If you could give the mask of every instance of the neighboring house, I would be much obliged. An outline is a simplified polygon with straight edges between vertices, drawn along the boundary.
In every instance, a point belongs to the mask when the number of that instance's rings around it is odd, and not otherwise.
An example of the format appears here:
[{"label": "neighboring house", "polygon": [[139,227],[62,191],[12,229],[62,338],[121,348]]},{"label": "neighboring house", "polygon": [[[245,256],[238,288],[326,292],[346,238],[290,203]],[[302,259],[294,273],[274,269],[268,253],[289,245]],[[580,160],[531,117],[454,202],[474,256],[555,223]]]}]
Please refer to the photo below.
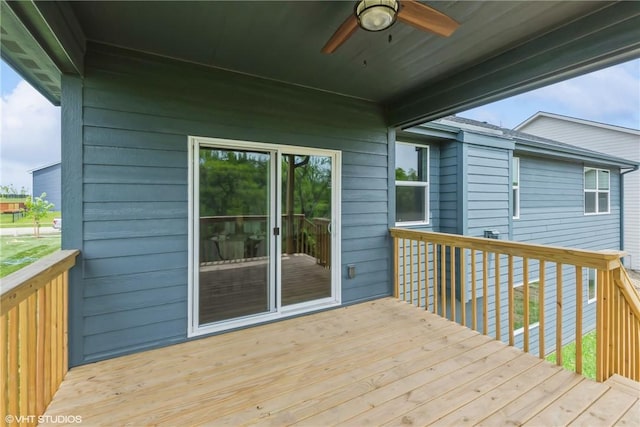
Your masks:
[{"label": "neighboring house", "polygon": [[[539,112],[517,126],[516,130],[544,137],[630,160],[634,162],[640,162],[640,130],[627,128],[544,112]],[[622,249],[629,254],[625,258],[625,265],[635,270],[640,270],[640,173],[627,174],[623,171],[624,196],[623,201],[623,226],[624,230]]]},{"label": "neighboring house", "polygon": [[[394,194],[408,194],[395,188],[394,142],[405,137],[400,130],[505,96],[614,64],[637,52],[633,2],[444,2],[437,6],[462,24],[450,39],[428,34],[401,22],[382,33],[357,32],[329,56],[320,51],[339,26],[344,36],[358,29],[350,2],[180,2],[3,2],[2,56],[51,101],[62,106],[62,214],[66,225],[61,247],[81,250],[77,264],[69,273],[69,364],[73,366],[185,341],[204,335],[392,295],[393,263],[389,230],[396,222]],[[514,232],[508,193],[512,148],[457,143],[454,126],[439,125],[448,142],[429,153],[438,163],[438,179],[404,186],[441,195],[431,206],[432,217],[421,208],[411,209],[405,222],[434,222],[442,231],[480,234],[489,226],[508,236]],[[462,158],[478,177],[465,185],[455,163]],[[611,175],[617,173],[618,160],[610,160]],[[523,189],[522,217],[528,207]]]},{"label": "neighboring house", "polygon": [[[489,237],[555,246],[592,250],[620,250],[621,193],[620,178],[621,171],[638,169],[638,163],[575,146],[461,117],[451,116],[398,133],[395,154],[396,186],[396,226],[416,228],[479,237]],[[595,328],[595,297],[596,287],[595,270],[585,269],[583,273],[584,333]],[[555,288],[553,266],[547,264],[545,294],[547,311],[552,311],[555,303]],[[575,322],[568,321],[575,315],[575,301],[569,301],[565,306],[564,338],[567,343],[573,340]],[[522,259],[516,259],[514,280],[516,300],[520,297],[523,281]],[[532,292],[537,292],[539,265],[531,263],[528,269],[528,281]],[[575,271],[564,269],[564,293],[569,296],[575,287]],[[532,342],[538,343],[537,318],[532,316],[529,323]],[[547,340],[552,343],[555,325],[547,325]],[[502,260],[502,283],[507,281],[506,260]],[[507,337],[507,326],[502,324],[502,337]],[[521,339],[522,325],[516,325],[517,335]],[[493,332],[495,325],[490,321],[489,330]],[[405,171],[415,171],[410,179]],[[466,301],[470,301],[471,293],[467,290]],[[458,279],[456,296],[460,298]],[[537,352],[537,343],[531,348]],[[506,287],[502,299],[506,300]],[[492,270],[490,280],[496,274]]]},{"label": "neighboring house", "polygon": [[32,181],[33,197],[39,197],[42,193],[46,193],[46,200],[54,204],[53,210],[60,211],[62,204],[61,179],[61,163],[56,163],[37,168],[30,171],[32,175]]}]

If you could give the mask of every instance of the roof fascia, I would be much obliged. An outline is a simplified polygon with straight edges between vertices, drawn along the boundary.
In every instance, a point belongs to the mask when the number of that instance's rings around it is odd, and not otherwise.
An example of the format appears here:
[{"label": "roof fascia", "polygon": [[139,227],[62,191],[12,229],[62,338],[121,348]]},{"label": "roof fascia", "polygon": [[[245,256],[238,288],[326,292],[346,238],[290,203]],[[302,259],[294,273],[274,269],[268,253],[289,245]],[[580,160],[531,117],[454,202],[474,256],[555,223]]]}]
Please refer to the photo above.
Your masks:
[{"label": "roof fascia", "polygon": [[60,104],[61,74],[69,74],[82,75],[84,70],[84,56],[86,49],[86,38],[68,2],[64,1],[49,2],[45,1],[10,1],[2,0],[3,28],[7,19],[13,38],[17,39],[18,44],[23,53],[16,52],[3,44],[2,57],[23,77],[48,99],[56,105]]},{"label": "roof fascia", "polygon": [[544,117],[561,121],[571,122],[583,125],[620,132],[638,136],[640,135],[640,130],[602,123],[578,118],[547,112],[538,112],[530,117],[514,128],[515,130],[519,130],[539,118],[543,118]]},{"label": "roof fascia", "polygon": [[575,150],[567,149],[563,147],[550,147],[547,145],[539,144],[531,141],[515,140],[515,154],[521,153],[534,154],[543,157],[550,157],[567,160],[580,161],[586,161],[591,163],[624,168],[636,168],[639,164],[631,161],[603,154],[599,155],[593,155],[585,153],[579,153]]}]

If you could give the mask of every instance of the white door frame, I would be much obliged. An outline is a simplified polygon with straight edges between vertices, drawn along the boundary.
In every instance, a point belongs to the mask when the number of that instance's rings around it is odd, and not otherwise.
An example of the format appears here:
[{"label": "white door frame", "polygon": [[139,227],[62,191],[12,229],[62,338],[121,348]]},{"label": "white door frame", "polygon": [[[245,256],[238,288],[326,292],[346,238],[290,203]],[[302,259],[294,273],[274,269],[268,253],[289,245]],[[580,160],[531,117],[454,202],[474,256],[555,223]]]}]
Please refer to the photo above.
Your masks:
[{"label": "white door frame", "polygon": [[[188,141],[188,296],[188,321],[187,336],[191,337],[238,328],[340,305],[341,299],[341,151],[266,143],[203,137],[189,136]],[[270,201],[271,206],[270,225],[271,231],[275,226],[282,230],[282,221],[280,197],[281,160],[283,153],[301,155],[314,155],[330,157],[332,161],[332,180],[331,264],[332,297],[282,307],[281,302],[281,282],[280,284],[282,233],[276,238],[270,232],[270,260],[269,287],[271,294],[275,288],[275,298],[270,298],[271,311],[249,316],[203,325],[198,325],[199,293],[197,288],[199,277],[199,246],[198,242],[199,230],[199,186],[198,159],[200,146],[233,150],[254,150],[260,152],[267,152],[271,154]]]}]

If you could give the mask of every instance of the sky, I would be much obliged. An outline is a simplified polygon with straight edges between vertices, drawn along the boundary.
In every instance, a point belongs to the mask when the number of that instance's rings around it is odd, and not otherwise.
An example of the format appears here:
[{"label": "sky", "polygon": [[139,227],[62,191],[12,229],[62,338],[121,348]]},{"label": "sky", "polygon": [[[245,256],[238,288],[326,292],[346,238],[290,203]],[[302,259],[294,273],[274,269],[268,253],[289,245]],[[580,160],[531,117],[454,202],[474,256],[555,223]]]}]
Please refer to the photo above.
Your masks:
[{"label": "sky", "polygon": [[[537,112],[542,111],[636,129],[640,129],[640,59],[631,61],[470,110],[457,114],[460,116],[482,121],[508,128],[513,128]],[[0,164],[0,185],[12,185],[19,191],[23,186],[30,195],[32,184],[30,170],[55,163],[60,161],[60,108],[54,106],[23,80],[3,61],[0,68],[1,93]]]}]

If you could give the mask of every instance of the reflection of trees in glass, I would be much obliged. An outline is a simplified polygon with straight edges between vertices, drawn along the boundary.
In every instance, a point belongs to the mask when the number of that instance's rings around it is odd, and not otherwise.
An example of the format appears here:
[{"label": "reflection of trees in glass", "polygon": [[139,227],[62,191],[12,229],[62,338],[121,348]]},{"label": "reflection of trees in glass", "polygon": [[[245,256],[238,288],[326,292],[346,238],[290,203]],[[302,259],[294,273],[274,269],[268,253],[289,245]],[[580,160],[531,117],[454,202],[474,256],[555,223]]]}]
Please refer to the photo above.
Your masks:
[{"label": "reflection of trees in glass", "polygon": [[[424,197],[420,197],[424,192],[424,188],[418,187],[414,187],[396,186],[396,212],[397,216],[396,220],[400,222],[405,221],[415,221],[424,220]],[[415,169],[411,168],[407,171],[399,167],[395,169],[396,181],[418,181],[419,177],[418,173]]]},{"label": "reflection of trees in glass", "polygon": [[401,181],[418,181],[419,179],[418,173],[415,169],[411,168],[407,171],[406,171],[402,168],[396,168],[395,172],[396,180]]},{"label": "reflection of trees in glass", "polygon": [[306,218],[330,218],[331,204],[331,160],[329,157],[311,156],[290,156],[284,155],[282,165],[282,189],[283,211],[286,214],[287,206],[286,201],[288,177],[290,166],[290,158],[295,159],[294,177],[293,212],[296,214],[304,214]]},{"label": "reflection of trees in glass", "polygon": [[269,169],[269,156],[265,154],[209,149],[202,148],[200,152],[200,216],[237,215],[266,215],[268,207]]}]

